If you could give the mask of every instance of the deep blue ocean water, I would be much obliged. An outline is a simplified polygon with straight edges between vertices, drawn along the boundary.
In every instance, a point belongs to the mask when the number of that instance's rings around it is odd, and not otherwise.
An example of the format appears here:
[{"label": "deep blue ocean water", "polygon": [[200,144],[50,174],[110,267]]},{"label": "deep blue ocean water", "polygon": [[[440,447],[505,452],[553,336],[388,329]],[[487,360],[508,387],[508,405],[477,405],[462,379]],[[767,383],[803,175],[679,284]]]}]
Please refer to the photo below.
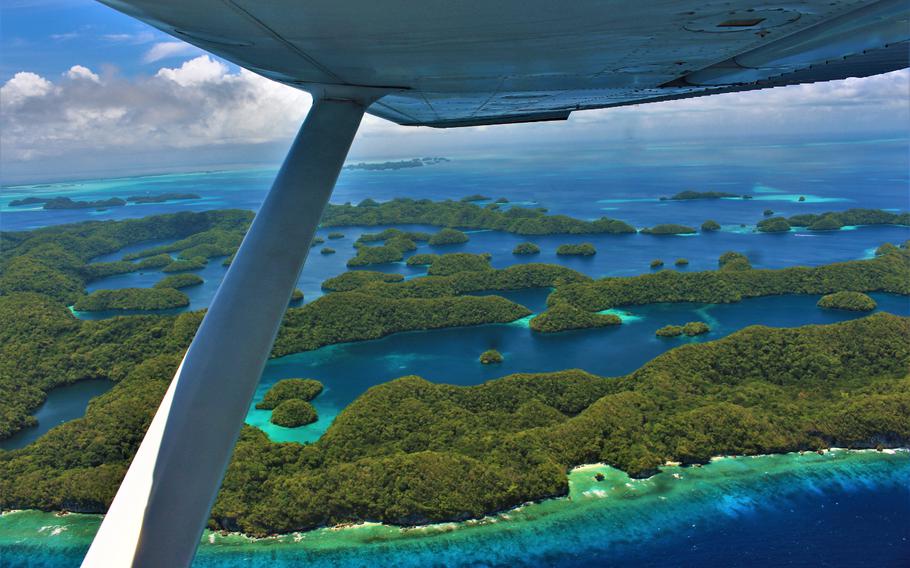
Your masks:
[{"label": "deep blue ocean water", "polygon": [[[783,215],[861,207],[910,210],[908,139],[847,142],[789,141],[785,143],[626,145],[563,154],[457,158],[446,164],[396,171],[343,171],[332,202],[406,197],[439,199],[479,193],[582,218],[614,217],[640,227],[669,222],[697,225],[710,217],[724,225],[720,233],[689,236],[611,235],[523,237],[492,231],[473,231],[467,244],[436,249],[422,244],[418,252],[490,252],[497,268],[520,262],[556,262],[596,277],[648,273],[651,260],[688,259],[686,270],[711,270],[724,250],[744,251],[757,268],[811,265],[869,257],[879,244],[910,239],[908,227],[861,227],[826,233],[758,234],[752,228],[767,207]],[[616,510],[609,499],[541,504],[520,521],[497,517],[496,531],[465,526],[402,535],[387,526],[314,534],[292,547],[224,543],[201,547],[198,566],[292,566],[304,561],[316,565],[633,566],[910,566],[910,460],[863,454],[861,467],[806,465],[806,458],[773,462],[780,472],[773,480],[763,466],[739,472],[733,487],[728,464],[702,468],[706,476],[694,492],[663,492],[664,474],[656,477],[653,500]],[[321,420],[304,428],[284,429],[268,424],[268,412],[251,409],[246,422],[263,428],[274,440],[315,441],[343,407],[370,386],[410,373],[437,382],[470,385],[515,372],[580,368],[606,376],[628,373],[660,353],[686,341],[711,341],[751,324],[786,326],[841,321],[858,315],[817,309],[815,296],[781,296],[722,305],[664,304],[624,309],[622,327],[542,336],[529,331],[526,322],[398,334],[374,341],[336,345],[271,361],[265,370],[257,399],[278,379],[298,376],[318,378],[327,388],[314,402]],[[167,212],[234,207],[256,210],[276,170],[265,168],[6,187],[0,193],[2,230],[21,230],[92,219],[126,219]],[[0,517],[0,564],[14,566],[78,566],[96,520],[39,514],[18,526],[16,514]],[[38,195],[94,199],[176,191],[199,193],[201,200],[127,206],[105,210],[48,211],[8,207],[9,200]],[[321,295],[320,282],[342,272],[358,235],[381,228],[345,227],[345,238],[331,243],[338,255],[312,254],[298,283],[308,302]],[[53,392],[38,413],[40,425],[5,443],[31,441],[58,422],[79,416],[95,392],[86,386]],[[207,307],[225,271],[218,258],[199,271],[204,285],[186,289],[193,309]],[[658,339],[653,332],[660,326],[699,319],[711,323],[712,333],[695,339]],[[94,281],[88,290],[150,285],[165,275],[153,270]],[[662,201],[658,198],[689,189],[752,195],[750,200]],[[594,258],[556,257],[558,244],[588,241],[597,246]],[[548,289],[502,293],[536,312],[542,310]],[[876,293],[879,309],[910,316],[908,298]],[[529,258],[510,255],[514,245],[527,239],[539,244],[543,254]],[[488,347],[504,352],[503,364],[483,367],[476,359]],[[396,263],[377,268],[416,277],[425,271]],[[104,262],[157,243],[144,243],[95,260]],[[65,527],[51,538],[45,527]],[[76,314],[82,317],[109,317],[114,314]],[[623,489],[628,482],[618,478],[614,488]]]}]

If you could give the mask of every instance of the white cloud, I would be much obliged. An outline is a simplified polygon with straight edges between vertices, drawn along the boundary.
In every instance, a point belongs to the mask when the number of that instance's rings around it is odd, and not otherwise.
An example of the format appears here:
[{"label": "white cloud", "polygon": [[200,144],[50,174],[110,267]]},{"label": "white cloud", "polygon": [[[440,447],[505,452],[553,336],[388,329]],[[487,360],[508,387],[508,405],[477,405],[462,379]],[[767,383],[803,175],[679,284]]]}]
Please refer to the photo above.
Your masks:
[{"label": "white cloud", "polygon": [[133,34],[127,33],[105,34],[101,36],[102,39],[111,42],[134,44],[141,44],[148,43],[154,40],[156,36],[152,33],[147,31],[143,31]]},{"label": "white cloud", "polygon": [[52,83],[46,79],[34,73],[28,72],[18,72],[0,88],[0,102],[4,110],[18,105],[30,98],[37,97],[43,97],[52,91],[54,87]]},{"label": "white cloud", "polygon": [[146,63],[152,63],[163,59],[190,54],[200,50],[190,44],[180,41],[169,41],[156,43],[147,51],[143,58]]},{"label": "white cloud", "polygon": [[66,77],[72,80],[88,80],[96,83],[100,83],[100,79],[99,76],[86,67],[79,65],[73,65],[66,73]]},{"label": "white cloud", "polygon": [[[234,71],[223,63],[204,54],[176,66],[160,68],[153,76],[126,78],[106,75],[103,82],[92,70],[76,64],[56,83],[31,72],[19,72],[0,88],[0,152],[5,178],[46,176],[52,168],[72,176],[89,165],[102,172],[117,167],[169,168],[177,163],[204,167],[214,163],[245,163],[280,159],[310,107],[310,95],[244,70]],[[594,148],[598,143],[622,140],[699,140],[705,138],[813,133],[819,135],[885,131],[906,134],[910,125],[910,72],[905,70],[875,77],[595,111],[577,112],[566,122],[442,130],[398,126],[374,117],[366,117],[353,149],[353,158],[394,158],[481,152],[505,154],[537,144],[545,148]]]}]

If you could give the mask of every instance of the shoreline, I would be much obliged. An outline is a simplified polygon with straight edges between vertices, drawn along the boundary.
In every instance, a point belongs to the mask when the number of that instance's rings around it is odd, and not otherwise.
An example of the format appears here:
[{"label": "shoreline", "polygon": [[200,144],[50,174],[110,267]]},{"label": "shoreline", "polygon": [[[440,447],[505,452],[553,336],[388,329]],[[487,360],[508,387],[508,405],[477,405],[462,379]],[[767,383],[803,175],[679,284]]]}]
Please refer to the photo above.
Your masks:
[{"label": "shoreline", "polygon": [[[676,481],[685,479],[684,471],[694,469],[710,470],[711,465],[725,462],[752,459],[796,458],[808,456],[820,456],[835,457],[839,454],[879,454],[883,456],[897,456],[910,457],[910,445],[901,447],[878,449],[872,448],[852,449],[835,447],[819,450],[806,450],[772,454],[745,455],[741,454],[712,456],[706,464],[684,464],[670,461],[660,467],[659,472],[647,477],[635,478],[602,462],[578,465],[568,470],[569,488],[567,494],[526,501],[516,506],[486,513],[482,516],[461,521],[442,521],[435,523],[415,525],[396,525],[368,520],[360,522],[317,527],[310,530],[271,534],[259,537],[238,531],[231,531],[206,529],[202,536],[201,545],[224,545],[223,539],[241,539],[249,543],[274,542],[283,544],[298,543],[307,538],[327,533],[339,533],[369,529],[377,529],[396,532],[402,536],[415,533],[435,533],[456,531],[513,520],[513,515],[527,509],[554,503],[572,502],[580,498],[606,498],[606,491],[593,489],[573,496],[573,483],[578,484],[585,479],[572,479],[573,475],[596,473],[606,470],[614,477],[626,477],[625,487],[633,489],[636,484],[655,481],[657,477],[667,473],[666,478]],[[45,511],[38,509],[10,509],[0,511],[0,519],[27,512],[50,515],[61,519],[69,517],[101,522],[104,513],[83,513],[60,510]],[[605,483],[591,475],[591,484]],[[668,469],[679,469],[681,472],[672,472]],[[613,478],[614,490],[618,480]]]}]

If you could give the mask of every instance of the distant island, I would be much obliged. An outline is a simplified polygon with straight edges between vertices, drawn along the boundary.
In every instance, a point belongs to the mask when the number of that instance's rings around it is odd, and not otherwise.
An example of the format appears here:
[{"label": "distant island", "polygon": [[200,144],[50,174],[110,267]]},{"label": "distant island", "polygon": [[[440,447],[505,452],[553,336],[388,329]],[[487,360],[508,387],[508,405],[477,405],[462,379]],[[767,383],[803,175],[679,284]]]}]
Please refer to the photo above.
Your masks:
[{"label": "distant island", "polygon": [[376,163],[362,162],[347,165],[342,169],[355,170],[377,171],[406,169],[425,166],[426,165],[433,165],[451,161],[447,158],[441,157],[425,157],[423,158],[414,158],[410,160],[390,161]]},{"label": "distant island", "polygon": [[705,192],[686,190],[678,193],[670,197],[661,197],[660,200],[690,200],[709,199],[732,198],[740,198],[740,195],[726,192],[707,191]]},{"label": "distant island", "polygon": [[30,205],[43,204],[43,209],[48,210],[83,209],[103,209],[124,206],[129,202],[140,204],[155,203],[178,200],[200,199],[199,195],[188,193],[166,193],[154,195],[140,195],[130,196],[125,199],[114,197],[102,200],[82,201],[75,201],[68,197],[31,197],[10,201],[9,207],[17,207]]}]

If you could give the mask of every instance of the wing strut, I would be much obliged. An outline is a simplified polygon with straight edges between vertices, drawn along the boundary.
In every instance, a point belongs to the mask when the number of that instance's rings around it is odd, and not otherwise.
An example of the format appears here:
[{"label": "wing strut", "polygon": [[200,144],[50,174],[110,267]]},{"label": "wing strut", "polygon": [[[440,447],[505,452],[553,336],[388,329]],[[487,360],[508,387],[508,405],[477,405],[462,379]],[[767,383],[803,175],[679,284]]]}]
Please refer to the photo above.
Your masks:
[{"label": "wing strut", "polygon": [[143,440],[123,482],[81,566],[91,568],[148,567],[152,568],[189,566],[192,560],[280,323],[308,253],[313,235],[364,113],[364,101],[317,99],[303,124],[268,195],[238,251]]}]

